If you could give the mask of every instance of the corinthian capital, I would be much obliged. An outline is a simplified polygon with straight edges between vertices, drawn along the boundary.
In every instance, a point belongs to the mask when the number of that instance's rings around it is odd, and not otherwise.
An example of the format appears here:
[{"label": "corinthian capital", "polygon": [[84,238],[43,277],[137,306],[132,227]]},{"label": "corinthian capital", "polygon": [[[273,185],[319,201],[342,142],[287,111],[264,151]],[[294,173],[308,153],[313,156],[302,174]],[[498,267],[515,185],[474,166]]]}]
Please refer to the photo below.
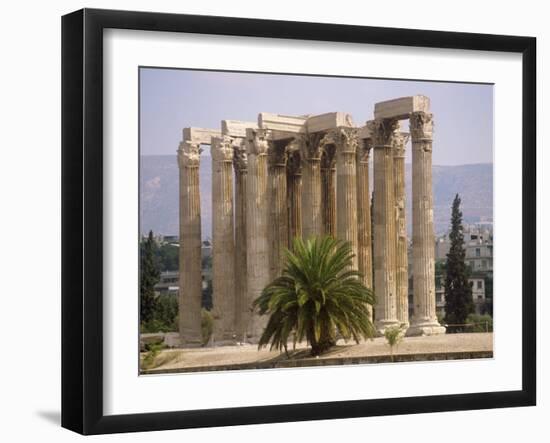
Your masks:
[{"label": "corinthian capital", "polygon": [[211,150],[211,154],[214,161],[219,162],[232,162],[234,154],[233,143],[233,139],[228,136],[223,136],[221,137],[216,137],[212,138]]},{"label": "corinthian capital", "polygon": [[330,131],[323,138],[320,145],[331,144],[335,144],[337,152],[342,153],[351,153],[355,154],[359,146],[359,141],[357,132],[356,128],[341,127]]},{"label": "corinthian capital", "polygon": [[410,135],[409,133],[400,132],[395,136],[394,141],[394,157],[401,157],[405,156],[405,146],[409,139]]},{"label": "corinthian capital", "polygon": [[433,114],[429,113],[421,112],[415,112],[410,115],[410,128],[412,139],[415,140],[427,139],[431,140],[433,133]]},{"label": "corinthian capital", "polygon": [[180,168],[198,167],[200,163],[200,154],[202,151],[198,143],[193,143],[186,141],[180,143],[178,150],[178,163]]},{"label": "corinthian capital", "polygon": [[377,120],[368,121],[367,126],[372,136],[374,147],[385,146],[393,147],[395,143],[395,138],[399,136],[399,127],[400,129],[399,121],[394,119],[375,119]]},{"label": "corinthian capital", "polygon": [[299,151],[290,151],[286,154],[288,155],[287,160],[287,170],[289,175],[300,175],[301,173],[301,162],[300,155]]},{"label": "corinthian capital", "polygon": [[370,155],[371,150],[373,146],[373,142],[372,138],[367,138],[369,139],[363,139],[359,141],[357,153],[358,157],[358,161],[361,163],[368,163]]},{"label": "corinthian capital", "polygon": [[321,144],[322,134],[318,133],[312,134],[299,134],[295,139],[294,143],[298,146],[303,160],[320,160],[322,152],[322,148]]},{"label": "corinthian capital", "polygon": [[234,152],[233,161],[235,170],[242,172],[247,170],[248,159],[247,154],[246,144],[245,140],[242,140],[241,143],[234,145]]},{"label": "corinthian capital", "polygon": [[268,161],[270,166],[280,166],[285,167],[287,159],[287,154],[286,145],[282,145],[281,143],[271,142],[268,151]]},{"label": "corinthian capital", "polygon": [[256,155],[267,154],[269,147],[270,142],[269,137],[269,131],[265,129],[260,129],[246,128],[246,137],[247,151],[248,155]]}]

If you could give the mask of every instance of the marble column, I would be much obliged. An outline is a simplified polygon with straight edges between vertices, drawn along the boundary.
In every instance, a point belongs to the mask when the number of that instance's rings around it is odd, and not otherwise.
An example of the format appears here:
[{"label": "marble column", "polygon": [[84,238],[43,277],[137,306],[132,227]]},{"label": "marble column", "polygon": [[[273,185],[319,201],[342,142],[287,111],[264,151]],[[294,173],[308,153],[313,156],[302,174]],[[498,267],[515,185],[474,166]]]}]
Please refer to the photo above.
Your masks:
[{"label": "marble column", "polygon": [[[373,289],[372,260],[371,212],[370,203],[369,163],[370,153],[372,146],[372,139],[365,139],[359,143],[357,153],[357,215],[358,237],[358,269],[362,276],[362,282],[368,289]],[[372,319],[372,306],[369,310]]]},{"label": "marble column", "polygon": [[399,125],[398,120],[375,120],[367,123],[373,138],[374,154],[374,163],[373,167],[374,175],[374,255],[373,259],[374,269],[374,285],[376,289],[377,302],[375,308],[375,324],[378,334],[383,335],[386,328],[399,325],[396,308],[396,256],[395,203],[393,168],[393,152],[394,139],[398,133]]},{"label": "marble column", "polygon": [[268,152],[268,182],[269,204],[269,223],[268,227],[270,258],[270,280],[274,279],[280,275],[284,266],[285,256],[284,252],[288,244],[288,226],[287,203],[286,152],[286,142],[274,142],[270,144]]},{"label": "marble column", "polygon": [[237,341],[245,341],[245,326],[242,318],[246,318],[247,280],[246,273],[242,271],[247,269],[246,217],[247,181],[247,154],[244,140],[239,144],[234,147],[234,155],[233,160],[235,176],[235,330]]},{"label": "marble column", "polygon": [[298,237],[302,237],[302,172],[300,154],[299,150],[289,150],[287,162],[287,201],[288,223],[288,247],[292,248],[293,240]]},{"label": "marble column", "polygon": [[269,282],[268,210],[268,172],[267,155],[269,144],[267,131],[260,129],[246,129],[248,165],[246,218],[247,258],[247,298],[245,308],[245,316],[243,320],[245,325],[247,340],[254,343],[259,340],[267,321],[267,317],[255,315],[253,311],[253,302],[261,293],[264,288]]},{"label": "marble column", "polygon": [[179,330],[182,346],[196,346],[202,344],[201,323],[202,275],[201,248],[202,244],[201,233],[201,224],[199,178],[200,150],[199,145],[188,142],[181,142],[178,151],[179,177],[180,181],[179,200],[180,213],[179,284]]},{"label": "marble column", "polygon": [[323,234],[336,237],[336,170],[335,145],[329,144],[324,146],[321,158],[321,184],[322,220]]},{"label": "marble column", "polygon": [[302,189],[302,232],[304,239],[319,236],[323,231],[322,227],[321,198],[321,173],[320,169],[321,151],[319,144],[321,137],[317,134],[300,136],[301,143],[302,175],[303,186]]},{"label": "marble column", "polygon": [[421,112],[415,112],[410,115],[410,128],[412,144],[412,187],[413,237],[413,295],[414,311],[410,327],[407,332],[408,335],[431,335],[445,333],[445,328],[439,325],[436,314],[435,284],[434,235],[433,212],[432,171],[432,143],[433,125],[432,114]]},{"label": "marble column", "polygon": [[408,263],[407,250],[408,246],[406,220],[405,207],[405,148],[408,138],[408,134],[400,133],[394,139],[393,161],[395,198],[396,208],[396,234],[397,238],[396,249],[396,303],[397,317],[399,321],[405,328],[409,326],[408,303]]},{"label": "marble column", "polygon": [[213,306],[214,328],[213,339],[216,344],[223,344],[235,342],[235,260],[235,255],[233,207],[233,152],[232,141],[230,137],[212,138],[211,150],[212,164],[212,207],[213,239],[212,262]]},{"label": "marble column", "polygon": [[358,269],[358,236],[357,213],[357,170],[356,166],[358,142],[356,130],[351,128],[339,128],[335,130],[336,154],[337,194],[337,238],[350,243],[352,251],[354,255],[353,260],[352,269]]}]

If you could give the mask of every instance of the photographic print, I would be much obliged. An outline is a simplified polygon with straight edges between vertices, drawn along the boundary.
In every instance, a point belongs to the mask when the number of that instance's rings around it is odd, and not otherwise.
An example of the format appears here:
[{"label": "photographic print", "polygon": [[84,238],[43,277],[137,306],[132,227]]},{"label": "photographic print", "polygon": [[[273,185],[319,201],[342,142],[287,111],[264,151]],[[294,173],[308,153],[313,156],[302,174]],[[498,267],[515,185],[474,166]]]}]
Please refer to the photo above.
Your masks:
[{"label": "photographic print", "polygon": [[139,157],[140,293],[140,374],[149,374],[434,361],[493,358],[493,84],[485,84],[139,67]]}]

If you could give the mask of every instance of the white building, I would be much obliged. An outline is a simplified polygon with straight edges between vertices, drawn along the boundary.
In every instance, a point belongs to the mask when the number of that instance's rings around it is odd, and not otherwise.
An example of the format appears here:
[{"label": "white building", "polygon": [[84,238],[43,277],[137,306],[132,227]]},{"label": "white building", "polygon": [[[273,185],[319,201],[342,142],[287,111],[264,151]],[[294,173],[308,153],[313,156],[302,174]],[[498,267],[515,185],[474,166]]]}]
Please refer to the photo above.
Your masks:
[{"label": "white building", "polygon": [[[479,222],[479,223],[464,226],[465,261],[469,267],[471,272],[469,281],[472,286],[472,294],[477,315],[483,313],[487,299],[486,295],[485,280],[493,272],[493,226],[492,222]],[[439,315],[444,315],[445,303],[445,292],[444,288],[445,280],[445,275],[436,275],[436,309]],[[436,261],[445,261],[450,248],[450,244],[449,233],[436,238],[435,249],[435,255]]]}]

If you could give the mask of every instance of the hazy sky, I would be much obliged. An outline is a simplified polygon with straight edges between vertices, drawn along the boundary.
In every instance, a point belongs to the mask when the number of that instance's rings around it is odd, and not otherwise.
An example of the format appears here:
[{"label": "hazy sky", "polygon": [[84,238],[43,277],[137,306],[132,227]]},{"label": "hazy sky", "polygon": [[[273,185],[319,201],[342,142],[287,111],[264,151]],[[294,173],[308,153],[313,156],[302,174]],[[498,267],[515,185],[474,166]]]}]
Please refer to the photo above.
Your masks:
[{"label": "hazy sky", "polygon": [[[409,95],[423,94],[430,97],[435,126],[433,156],[433,163],[439,165],[453,165],[473,163],[491,163],[493,158],[493,86],[489,85],[411,81],[262,74],[196,71],[142,68],[140,87],[141,113],[140,117],[141,154],[174,155],[182,136],[182,128],[190,126],[210,128],[219,128],[222,119],[257,121],[258,112],[267,112],[291,115],[316,114],[338,111],[350,113],[356,125],[360,126],[373,117],[374,103]],[[402,121],[402,130],[409,131],[408,122]],[[408,163],[411,149],[407,149]]]}]

